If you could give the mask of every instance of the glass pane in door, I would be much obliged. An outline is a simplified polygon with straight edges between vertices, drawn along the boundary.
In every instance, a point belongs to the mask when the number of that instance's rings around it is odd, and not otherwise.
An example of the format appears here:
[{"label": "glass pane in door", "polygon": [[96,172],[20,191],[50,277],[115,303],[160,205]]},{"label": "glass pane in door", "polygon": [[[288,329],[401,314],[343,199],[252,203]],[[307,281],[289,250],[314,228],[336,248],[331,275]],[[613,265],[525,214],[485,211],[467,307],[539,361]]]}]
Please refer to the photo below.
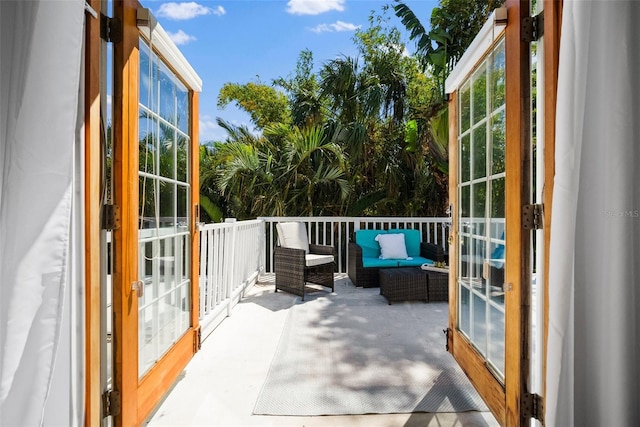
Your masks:
[{"label": "glass pane in door", "polygon": [[504,40],[494,48],[460,88],[458,111],[461,111],[458,133],[459,172],[457,193],[459,210],[459,237],[458,243],[459,263],[457,284],[459,297],[457,327],[469,340],[482,356],[498,378],[503,381],[505,364],[504,355],[505,328],[504,289],[505,237],[505,151]]},{"label": "glass pane in door", "polygon": [[188,250],[191,246],[188,213],[190,188],[188,167],[189,163],[190,139],[184,121],[189,115],[188,91],[172,71],[156,54],[151,51],[145,41],[140,39],[140,78],[141,94],[139,108],[139,229],[138,237],[139,255],[138,267],[143,293],[138,299],[138,341],[139,345],[138,372],[141,378],[183,335],[190,326],[190,285]]}]

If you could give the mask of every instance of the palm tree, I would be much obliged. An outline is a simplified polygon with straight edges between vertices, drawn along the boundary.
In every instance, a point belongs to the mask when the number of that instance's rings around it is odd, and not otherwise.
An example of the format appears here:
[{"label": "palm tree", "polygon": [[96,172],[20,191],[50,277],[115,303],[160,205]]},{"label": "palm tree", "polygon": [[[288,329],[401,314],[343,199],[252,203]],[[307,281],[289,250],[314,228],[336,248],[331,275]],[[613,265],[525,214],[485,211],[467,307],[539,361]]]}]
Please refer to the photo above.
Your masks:
[{"label": "palm tree", "polygon": [[[344,156],[341,146],[334,140],[326,132],[322,125],[304,128],[294,128],[287,142],[284,159],[287,169],[283,177],[282,187],[285,199],[290,201],[292,207],[297,205],[298,215],[323,215],[339,214],[352,191],[346,179]],[[336,205],[336,195],[338,199]]]},{"label": "palm tree", "polygon": [[444,98],[444,84],[448,75],[473,40],[492,11],[502,4],[505,0],[440,0],[440,6],[432,9],[431,22],[431,30],[427,32],[424,26],[409,7],[402,0],[395,0],[394,11],[410,34],[410,39],[416,42],[416,54],[422,62],[424,69],[429,70],[437,80],[441,96]]},{"label": "palm tree", "polygon": [[213,172],[217,163],[217,148],[215,144],[210,143],[206,145],[201,145],[199,150],[200,170],[200,196],[201,220],[205,222],[221,222],[224,217],[225,209],[226,204],[222,195],[218,190],[215,184],[215,176]]},{"label": "palm tree", "polygon": [[274,85],[279,86],[286,90],[289,94],[289,102],[293,124],[299,127],[318,125],[324,123],[324,114],[326,107],[320,93],[320,88],[317,75],[312,72],[313,66],[313,55],[311,51],[307,50],[303,50],[298,59],[294,76],[288,79],[280,78],[274,80]]},{"label": "palm tree", "polygon": [[220,193],[226,198],[230,212],[239,219],[262,216],[313,215],[339,215],[352,190],[346,179],[344,153],[339,145],[327,134],[322,126],[316,126],[299,128],[283,124],[268,125],[260,137],[250,135],[241,129],[225,123],[229,134],[226,143],[216,145],[218,163],[203,174],[203,183],[213,182]]}]

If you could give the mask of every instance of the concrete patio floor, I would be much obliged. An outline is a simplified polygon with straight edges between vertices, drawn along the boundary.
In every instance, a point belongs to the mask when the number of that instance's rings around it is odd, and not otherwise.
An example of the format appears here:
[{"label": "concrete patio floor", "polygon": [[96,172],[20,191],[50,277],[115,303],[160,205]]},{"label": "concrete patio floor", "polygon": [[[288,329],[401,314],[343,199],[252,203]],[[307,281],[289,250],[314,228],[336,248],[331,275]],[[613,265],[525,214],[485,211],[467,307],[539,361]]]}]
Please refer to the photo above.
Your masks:
[{"label": "concrete patio floor", "polygon": [[[287,315],[287,311],[298,297],[284,292],[274,293],[273,276],[266,275],[234,309],[232,315],[224,321],[203,341],[202,348],[194,357],[169,393],[151,416],[145,425],[154,426],[303,426],[311,427],[328,426],[407,426],[499,426],[494,417],[487,412],[441,413],[423,413],[306,417],[253,415],[252,412],[274,356]],[[344,275],[337,275],[336,280],[350,280]]]}]

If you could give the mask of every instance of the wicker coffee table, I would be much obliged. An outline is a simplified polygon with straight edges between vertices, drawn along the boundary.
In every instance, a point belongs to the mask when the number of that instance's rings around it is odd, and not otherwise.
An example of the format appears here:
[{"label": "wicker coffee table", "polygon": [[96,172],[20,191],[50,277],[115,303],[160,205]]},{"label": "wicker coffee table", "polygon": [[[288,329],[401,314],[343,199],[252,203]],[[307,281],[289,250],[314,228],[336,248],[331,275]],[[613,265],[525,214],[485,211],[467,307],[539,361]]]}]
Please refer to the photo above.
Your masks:
[{"label": "wicker coffee table", "polygon": [[419,268],[413,267],[404,267],[402,268],[397,268],[379,269],[379,276],[380,292],[388,301],[390,305],[393,302],[415,300],[421,300],[428,301],[428,291],[427,274]]},{"label": "wicker coffee table", "polygon": [[379,274],[380,292],[387,300],[390,304],[401,301],[422,300],[427,302],[448,301],[448,275],[441,272],[429,271],[425,271],[418,267],[404,267],[398,268],[380,269]]},{"label": "wicker coffee table", "polygon": [[428,284],[429,302],[439,302],[448,301],[449,274],[447,269],[435,268],[427,268],[427,270],[423,271],[428,277]]}]

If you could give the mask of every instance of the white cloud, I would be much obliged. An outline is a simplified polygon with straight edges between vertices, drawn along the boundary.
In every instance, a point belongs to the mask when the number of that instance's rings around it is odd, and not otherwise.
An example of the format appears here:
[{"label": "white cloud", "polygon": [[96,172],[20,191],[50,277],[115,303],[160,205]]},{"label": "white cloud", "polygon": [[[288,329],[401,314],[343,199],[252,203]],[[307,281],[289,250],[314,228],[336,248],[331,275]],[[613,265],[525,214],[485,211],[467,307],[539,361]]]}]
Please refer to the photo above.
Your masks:
[{"label": "white cloud", "polygon": [[179,31],[175,33],[169,32],[167,31],[168,34],[172,41],[177,45],[183,45],[196,40],[196,37],[189,35],[182,30],[177,30]]},{"label": "white cloud", "polygon": [[214,119],[207,115],[202,115],[199,120],[199,135],[200,143],[203,143],[211,141],[220,141],[224,140],[226,136],[226,132],[220,127]]},{"label": "white cloud", "polygon": [[345,0],[289,0],[287,4],[287,12],[296,15],[316,15],[333,10],[339,11],[343,11]]},{"label": "white cloud", "polygon": [[[217,120],[210,115],[206,114],[201,114],[199,120],[199,139],[200,145],[210,141],[218,141],[225,142],[228,136],[228,132],[218,125]],[[227,122],[234,126],[241,127],[243,126],[248,128],[254,135],[261,135],[261,130],[256,128],[249,120],[231,119]],[[248,114],[244,113],[243,114],[248,117]]]},{"label": "white cloud", "polygon": [[226,14],[226,10],[220,5],[218,5],[218,6],[212,9],[211,9],[213,14],[219,16],[225,15]]},{"label": "white cloud", "polygon": [[174,20],[187,20],[199,16],[212,14],[220,16],[225,14],[226,11],[221,5],[214,8],[210,8],[199,4],[195,2],[182,2],[180,3],[172,2],[161,4],[156,15],[162,17]]},{"label": "white cloud", "polygon": [[317,26],[309,29],[312,31],[317,33],[328,32],[335,32],[354,31],[362,26],[344,22],[339,20],[332,24],[321,24]]}]

